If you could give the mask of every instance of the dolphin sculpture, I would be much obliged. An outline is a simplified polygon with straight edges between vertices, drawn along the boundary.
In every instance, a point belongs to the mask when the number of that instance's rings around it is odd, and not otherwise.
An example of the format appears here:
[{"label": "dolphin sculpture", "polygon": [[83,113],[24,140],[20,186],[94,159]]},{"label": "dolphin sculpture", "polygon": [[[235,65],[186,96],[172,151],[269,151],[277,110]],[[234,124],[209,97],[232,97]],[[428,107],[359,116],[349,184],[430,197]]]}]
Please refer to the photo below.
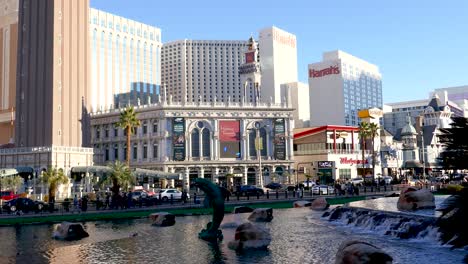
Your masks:
[{"label": "dolphin sculpture", "polygon": [[224,211],[225,207],[224,203],[224,199],[220,188],[208,179],[201,178],[197,178],[194,185],[204,191],[206,196],[204,204],[209,205],[213,208],[213,212],[212,221],[207,224],[207,228],[202,230],[199,234],[199,238],[209,241],[220,240],[223,238],[222,232],[219,228],[222,221],[224,217]]}]

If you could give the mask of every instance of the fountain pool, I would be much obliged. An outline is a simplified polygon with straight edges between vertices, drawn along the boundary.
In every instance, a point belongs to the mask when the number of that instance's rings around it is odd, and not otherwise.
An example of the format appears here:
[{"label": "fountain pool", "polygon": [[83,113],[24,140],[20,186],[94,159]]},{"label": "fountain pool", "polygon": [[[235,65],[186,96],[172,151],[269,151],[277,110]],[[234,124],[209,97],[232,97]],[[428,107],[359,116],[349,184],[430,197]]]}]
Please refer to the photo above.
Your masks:
[{"label": "fountain pool", "polygon": [[[218,245],[211,244],[198,238],[198,233],[210,220],[212,216],[193,216],[177,218],[175,226],[160,228],[151,226],[148,219],[127,220],[123,221],[91,222],[83,223],[90,236],[79,241],[70,242],[53,240],[51,236],[54,225],[36,225],[0,228],[0,263],[322,263],[334,263],[336,251],[342,242],[349,239],[364,240],[382,248],[394,258],[394,263],[461,263],[467,251],[461,250],[452,250],[431,239],[401,239],[368,230],[346,225],[339,221],[331,222],[322,217],[322,212],[315,212],[307,208],[275,210],[273,222],[268,223],[258,223],[270,230],[272,241],[267,251],[248,251],[241,254],[227,248],[227,244],[234,236],[235,228],[223,228],[224,240]],[[241,222],[247,218],[248,214],[233,217],[227,214],[226,221],[239,217]]]}]

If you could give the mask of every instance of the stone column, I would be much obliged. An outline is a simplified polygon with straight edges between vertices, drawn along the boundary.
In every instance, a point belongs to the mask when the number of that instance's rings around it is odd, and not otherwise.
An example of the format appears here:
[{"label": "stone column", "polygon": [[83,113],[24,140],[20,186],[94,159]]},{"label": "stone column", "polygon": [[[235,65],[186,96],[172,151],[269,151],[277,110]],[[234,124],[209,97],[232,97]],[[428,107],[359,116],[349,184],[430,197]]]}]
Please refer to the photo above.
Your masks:
[{"label": "stone column", "polygon": [[215,176],[216,178],[219,173],[219,169],[220,168],[216,167],[215,166],[214,173],[212,171],[212,182],[216,182],[215,178]]},{"label": "stone column", "polygon": [[246,167],[244,167],[243,180],[243,185],[247,185],[247,178],[248,168]]},{"label": "stone column", "polygon": [[192,157],[191,156],[192,152],[191,154],[191,133],[186,132],[185,134],[186,136],[186,160],[191,160]]},{"label": "stone column", "polygon": [[214,135],[213,131],[210,131],[210,160],[214,160],[215,155],[214,154]]},{"label": "stone column", "polygon": [[199,156],[201,161],[203,157],[203,145],[202,138],[203,140],[202,135],[202,130],[199,130]]},{"label": "stone column", "polygon": [[204,178],[204,167],[200,167],[199,170],[198,178],[199,177],[200,178]]},{"label": "stone column", "polygon": [[183,189],[189,190],[190,188],[190,180],[189,176],[190,174],[190,170],[187,166],[185,173],[183,181]]},{"label": "stone column", "polygon": [[246,146],[246,160],[250,160],[250,138],[248,130],[246,133],[246,140],[245,138]]}]

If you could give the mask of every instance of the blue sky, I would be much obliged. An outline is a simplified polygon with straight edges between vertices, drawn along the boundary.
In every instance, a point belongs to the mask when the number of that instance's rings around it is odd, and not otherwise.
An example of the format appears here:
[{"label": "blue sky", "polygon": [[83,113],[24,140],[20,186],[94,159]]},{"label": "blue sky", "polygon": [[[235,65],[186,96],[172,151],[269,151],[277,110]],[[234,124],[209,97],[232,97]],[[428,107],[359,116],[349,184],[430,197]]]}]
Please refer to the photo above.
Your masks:
[{"label": "blue sky", "polygon": [[295,34],[297,38],[299,80],[307,83],[307,64],[320,61],[323,51],[339,49],[378,65],[383,76],[383,95],[384,103],[427,98],[431,89],[462,85],[468,85],[468,1],[463,0],[453,1],[404,1],[400,0],[384,1],[369,0],[301,1],[250,0],[222,1],[206,0],[184,1],[122,0],[91,0],[91,6],[108,12],[161,28],[163,42],[186,38],[193,39],[246,39],[252,34],[256,36],[259,29],[273,25]]}]

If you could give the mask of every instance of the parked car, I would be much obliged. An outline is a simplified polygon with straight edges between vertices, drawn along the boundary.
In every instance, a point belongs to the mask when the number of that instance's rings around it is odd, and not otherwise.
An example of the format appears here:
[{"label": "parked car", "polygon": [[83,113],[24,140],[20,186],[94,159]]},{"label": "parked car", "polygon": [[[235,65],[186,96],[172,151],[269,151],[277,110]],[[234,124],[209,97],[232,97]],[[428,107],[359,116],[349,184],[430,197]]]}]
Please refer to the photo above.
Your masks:
[{"label": "parked car", "polygon": [[259,188],[255,186],[249,185],[241,185],[236,191],[236,195],[238,194],[241,196],[251,195],[255,195],[260,194],[258,195],[263,195],[264,193],[263,189]]},{"label": "parked car", "polygon": [[7,211],[9,213],[18,212],[16,211],[29,212],[34,212],[47,211],[48,209],[48,204],[45,203],[40,201],[35,201],[28,198],[16,198],[6,202],[3,206],[3,210]]},{"label": "parked car", "polygon": [[391,183],[393,179],[391,176],[383,176],[382,178],[386,185],[392,184]]},{"label": "parked car", "polygon": [[1,199],[6,201],[14,199],[19,197],[19,195],[14,193],[13,191],[1,191]]},{"label": "parked car", "polygon": [[312,189],[313,194],[333,194],[334,192],[334,188],[332,186],[324,185],[316,185],[318,186],[314,186]]},{"label": "parked car", "polygon": [[362,178],[352,178],[350,182],[355,185],[362,185],[364,183],[364,179]]},{"label": "parked car", "polygon": [[[175,200],[181,200],[182,198],[182,192],[176,189],[161,189],[158,195],[160,195],[162,201],[169,201],[167,200],[171,199],[171,194],[173,198]],[[190,196],[188,192],[187,195],[187,199],[190,199]]]},{"label": "parked car", "polygon": [[304,187],[305,188],[310,188],[315,186],[317,184],[313,181],[305,181],[301,183]]},{"label": "parked car", "polygon": [[144,199],[149,197],[148,193],[147,193],[144,191],[138,190],[140,191],[133,191],[131,194],[132,200],[134,200],[135,201],[140,199],[140,196],[143,200]]},{"label": "parked car", "polygon": [[282,187],[282,186],[280,183],[276,183],[272,182],[270,183],[266,185],[265,184],[265,188],[271,189],[274,190],[281,189]]}]

